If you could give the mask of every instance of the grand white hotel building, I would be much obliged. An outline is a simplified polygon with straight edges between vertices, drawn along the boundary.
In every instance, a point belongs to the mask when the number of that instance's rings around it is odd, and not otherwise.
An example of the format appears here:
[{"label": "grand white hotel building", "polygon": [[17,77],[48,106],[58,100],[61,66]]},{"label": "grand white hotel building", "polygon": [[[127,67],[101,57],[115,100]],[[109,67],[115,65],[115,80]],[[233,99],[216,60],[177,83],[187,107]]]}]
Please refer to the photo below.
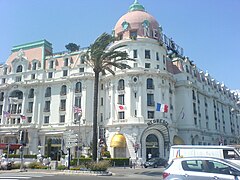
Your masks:
[{"label": "grand white hotel building", "polygon": [[[154,157],[168,157],[169,147],[174,144],[190,144],[205,145],[234,144],[239,143],[240,137],[239,120],[239,97],[231,92],[226,86],[215,79],[208,73],[201,70],[188,58],[182,55],[182,49],[162,33],[162,29],[156,19],[145,11],[144,7],[136,0],[129,8],[128,12],[119,19],[114,28],[113,34],[117,39],[109,48],[124,45],[121,50],[128,52],[130,57],[136,59],[136,62],[126,61],[132,68],[124,70],[115,69],[116,75],[106,75],[100,77],[98,115],[99,137],[104,139],[112,157],[140,157],[146,160],[149,153]],[[65,151],[68,142],[69,130],[73,130],[73,134],[78,134],[83,154],[91,145],[92,138],[93,100],[94,74],[92,69],[84,63],[82,56],[85,50],[57,53],[52,52],[52,44],[45,40],[42,40],[12,47],[10,56],[0,69],[0,143],[19,143],[19,131],[23,129],[26,143],[24,150],[26,154],[37,154],[40,150],[42,154],[51,155],[54,160],[57,151],[61,149]],[[77,115],[73,110],[73,106],[82,107],[82,115],[80,123],[76,123]],[[156,111],[156,103],[168,104],[168,112],[162,112]],[[74,153],[76,149],[73,145],[72,152]],[[20,117],[25,115],[26,119]],[[119,105],[123,106],[120,110]]]}]

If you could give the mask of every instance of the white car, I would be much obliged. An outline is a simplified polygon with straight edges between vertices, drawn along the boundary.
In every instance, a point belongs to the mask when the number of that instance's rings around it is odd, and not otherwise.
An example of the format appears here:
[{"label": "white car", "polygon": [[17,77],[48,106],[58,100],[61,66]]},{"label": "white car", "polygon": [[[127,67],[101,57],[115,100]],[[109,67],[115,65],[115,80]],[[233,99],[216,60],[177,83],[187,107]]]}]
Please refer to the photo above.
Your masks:
[{"label": "white car", "polygon": [[209,180],[213,179],[226,180],[234,180],[238,179],[240,180],[240,166],[224,159],[208,157],[188,157],[186,158],[179,158],[173,159],[171,163],[167,166],[163,173],[163,179],[166,180]]}]

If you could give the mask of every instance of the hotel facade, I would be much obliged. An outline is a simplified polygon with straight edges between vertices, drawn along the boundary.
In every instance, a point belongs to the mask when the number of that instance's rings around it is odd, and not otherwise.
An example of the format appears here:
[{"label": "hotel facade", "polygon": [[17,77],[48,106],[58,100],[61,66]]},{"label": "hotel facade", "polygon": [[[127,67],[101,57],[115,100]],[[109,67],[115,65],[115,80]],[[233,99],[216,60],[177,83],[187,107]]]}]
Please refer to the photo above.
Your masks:
[{"label": "hotel facade", "polygon": [[[100,76],[98,116],[98,123],[100,144],[104,144],[112,157],[126,157],[148,159],[148,153],[153,157],[168,158],[170,146],[176,144],[208,145],[231,144],[238,144],[240,140],[239,117],[239,97],[230,91],[226,86],[215,79],[207,72],[199,69],[188,57],[183,56],[183,49],[164,34],[162,28],[154,17],[149,14],[139,2],[135,1],[129,8],[128,12],[121,17],[116,24],[112,33],[116,40],[109,48],[120,47],[121,51],[125,51],[136,61],[125,61],[133,68],[121,70],[114,68],[115,75],[108,74]],[[10,56],[0,68],[0,140],[2,144],[25,142],[24,154],[40,154],[50,156],[55,160],[60,149],[65,153],[67,147],[71,147],[71,153],[76,156],[78,150],[77,146],[80,146],[79,150],[82,155],[90,155],[91,149],[92,133],[94,74],[92,68],[85,63],[82,55],[86,52],[86,48],[73,52],[53,53],[52,44],[46,40],[42,40],[12,47]],[[18,153],[13,149],[11,153]]]}]

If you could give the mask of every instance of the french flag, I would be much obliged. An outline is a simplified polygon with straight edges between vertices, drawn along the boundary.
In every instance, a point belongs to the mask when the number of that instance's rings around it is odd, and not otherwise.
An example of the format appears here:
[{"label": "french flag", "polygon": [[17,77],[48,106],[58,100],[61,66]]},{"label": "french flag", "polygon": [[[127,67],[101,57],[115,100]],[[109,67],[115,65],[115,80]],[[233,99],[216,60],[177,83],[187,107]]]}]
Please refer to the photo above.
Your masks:
[{"label": "french flag", "polygon": [[168,105],[166,104],[157,103],[156,111],[164,112],[168,112]]}]

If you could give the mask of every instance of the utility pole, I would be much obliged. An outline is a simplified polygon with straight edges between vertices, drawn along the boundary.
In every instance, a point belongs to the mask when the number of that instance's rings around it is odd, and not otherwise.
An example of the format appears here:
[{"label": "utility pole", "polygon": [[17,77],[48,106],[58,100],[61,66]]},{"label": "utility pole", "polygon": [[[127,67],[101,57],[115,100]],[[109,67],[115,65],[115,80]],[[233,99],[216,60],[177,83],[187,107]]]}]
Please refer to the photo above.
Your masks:
[{"label": "utility pole", "polygon": [[79,125],[78,123],[79,127],[78,132],[78,143],[77,156],[77,160],[78,158],[77,162],[77,166],[81,165],[80,164],[80,142],[81,144],[80,139],[81,141],[80,136],[80,126],[81,122],[82,112],[80,112],[78,113],[78,117],[79,123],[78,121]]}]

